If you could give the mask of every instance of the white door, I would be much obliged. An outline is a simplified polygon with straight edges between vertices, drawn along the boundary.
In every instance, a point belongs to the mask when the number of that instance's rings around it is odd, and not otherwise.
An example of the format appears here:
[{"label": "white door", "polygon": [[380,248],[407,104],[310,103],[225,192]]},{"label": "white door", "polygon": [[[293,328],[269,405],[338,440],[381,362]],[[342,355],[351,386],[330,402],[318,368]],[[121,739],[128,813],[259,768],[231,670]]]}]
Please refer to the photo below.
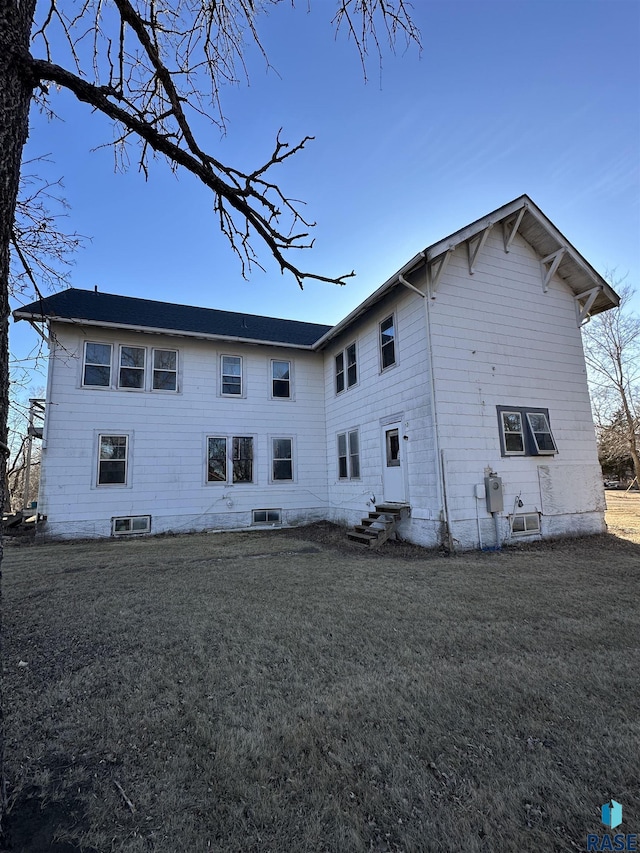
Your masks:
[{"label": "white door", "polygon": [[404,480],[402,435],[401,422],[384,425],[382,432],[383,436],[383,489],[385,502],[404,502],[406,498]]}]

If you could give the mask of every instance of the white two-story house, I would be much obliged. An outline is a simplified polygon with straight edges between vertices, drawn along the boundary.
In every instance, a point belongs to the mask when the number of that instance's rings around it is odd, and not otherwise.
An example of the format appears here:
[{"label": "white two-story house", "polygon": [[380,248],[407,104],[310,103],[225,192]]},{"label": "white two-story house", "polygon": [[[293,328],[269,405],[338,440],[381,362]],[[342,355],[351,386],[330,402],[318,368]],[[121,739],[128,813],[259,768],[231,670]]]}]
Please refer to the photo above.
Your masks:
[{"label": "white two-story house", "polygon": [[324,519],[352,526],[381,503],[398,509],[400,536],[424,546],[496,547],[513,538],[599,533],[605,529],[603,492],[590,407],[580,327],[591,315],[617,306],[617,295],[526,195],[418,253],[335,327],[150,301],[70,288],[13,312],[16,320],[28,320],[45,333],[50,349],[38,514],[45,537],[86,537],[301,524]]}]

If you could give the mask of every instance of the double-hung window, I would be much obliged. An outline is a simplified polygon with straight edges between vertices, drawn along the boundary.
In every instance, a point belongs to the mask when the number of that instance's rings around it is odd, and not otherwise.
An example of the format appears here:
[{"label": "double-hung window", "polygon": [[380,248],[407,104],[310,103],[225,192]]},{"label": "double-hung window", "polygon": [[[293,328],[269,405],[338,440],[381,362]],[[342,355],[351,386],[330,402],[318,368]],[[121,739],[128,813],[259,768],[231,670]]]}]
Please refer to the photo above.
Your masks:
[{"label": "double-hung window", "polygon": [[282,399],[291,399],[292,395],[291,390],[291,362],[282,360],[271,360],[271,392],[273,398]]},{"label": "double-hung window", "polygon": [[177,383],[178,355],[177,350],[153,349],[153,363],[152,390],[169,391],[177,391]]},{"label": "double-hung window", "polygon": [[222,395],[229,396],[242,396],[243,392],[242,377],[242,357],[222,355],[221,360],[221,387]]},{"label": "double-hung window", "polygon": [[142,347],[124,346],[120,346],[120,362],[118,384],[118,388],[144,389],[145,385],[145,367],[146,349]]},{"label": "double-hung window", "polygon": [[84,354],[83,377],[83,386],[100,387],[110,387],[111,381],[112,344],[108,344],[91,342],[85,342]]},{"label": "double-hung window", "polygon": [[339,479],[360,479],[360,471],[359,434],[357,429],[342,433],[337,434],[338,464]]},{"label": "double-hung window", "polygon": [[207,481],[223,483],[253,483],[253,438],[245,436],[210,436],[207,440]]},{"label": "double-hung window", "polygon": [[339,393],[357,384],[358,379],[357,370],[357,354],[356,343],[354,342],[348,346],[342,351],[335,356],[335,381],[336,393]]},{"label": "double-hung window", "polygon": [[392,315],[381,322],[379,327],[380,333],[380,364],[383,371],[396,364],[395,341],[395,334],[394,317]]},{"label": "double-hung window", "polygon": [[249,483],[253,482],[253,441],[252,437],[233,437],[232,442],[233,464],[232,473],[233,483]]},{"label": "double-hung window", "polygon": [[539,408],[498,406],[501,452],[503,456],[524,456],[553,455],[558,452],[554,437],[551,431],[548,410]]},{"label": "double-hung window", "polygon": [[99,439],[98,466],[98,476],[97,481],[98,485],[126,485],[128,470],[128,435],[106,435],[100,434]]},{"label": "double-hung window", "polygon": [[293,440],[287,437],[281,438],[272,438],[272,481],[293,481]]}]

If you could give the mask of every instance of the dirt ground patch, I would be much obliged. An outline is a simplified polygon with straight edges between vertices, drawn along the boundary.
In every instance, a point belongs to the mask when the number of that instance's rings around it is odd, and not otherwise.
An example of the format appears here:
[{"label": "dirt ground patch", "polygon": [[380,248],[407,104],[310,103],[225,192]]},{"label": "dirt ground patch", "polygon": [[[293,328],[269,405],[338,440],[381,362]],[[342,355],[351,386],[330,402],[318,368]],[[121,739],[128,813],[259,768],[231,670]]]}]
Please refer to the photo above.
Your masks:
[{"label": "dirt ground patch", "polygon": [[286,531],[210,534],[8,547],[4,569],[4,688],[10,829],[16,853],[108,853],[270,853],[304,851],[396,853],[421,850],[522,851],[585,849],[586,834],[600,832],[599,807],[613,795],[629,815],[640,814],[637,774],[640,734],[636,712],[640,666],[640,527],[638,497],[608,493],[610,535],[450,556],[395,542],[374,553],[347,542],[342,529],[326,524]]}]

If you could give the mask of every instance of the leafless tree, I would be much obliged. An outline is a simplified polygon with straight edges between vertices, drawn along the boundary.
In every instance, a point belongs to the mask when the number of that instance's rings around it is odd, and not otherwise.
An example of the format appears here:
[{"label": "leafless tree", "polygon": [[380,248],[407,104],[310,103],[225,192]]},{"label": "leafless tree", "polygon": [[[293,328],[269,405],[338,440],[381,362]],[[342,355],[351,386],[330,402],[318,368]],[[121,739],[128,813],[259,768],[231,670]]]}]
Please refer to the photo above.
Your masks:
[{"label": "leafless tree", "polygon": [[[290,145],[278,133],[269,157],[248,171],[221,160],[204,140],[212,126],[224,130],[223,86],[246,77],[245,55],[249,48],[257,49],[267,59],[258,33],[260,14],[282,4],[294,7],[294,0],[82,0],[76,3],[71,0],[0,0],[0,318],[0,451],[7,453],[8,373],[8,336],[10,253],[12,245],[27,271],[33,260],[20,244],[16,214],[23,150],[28,134],[29,111],[34,98],[46,109],[52,109],[53,89],[65,88],[90,109],[111,118],[116,129],[115,147],[121,163],[125,166],[135,148],[138,165],[147,173],[150,158],[164,157],[173,168],[191,171],[211,193],[217,222],[239,260],[243,274],[260,265],[259,253],[266,252],[301,286],[306,278],[342,284],[348,275],[334,277],[307,271],[290,260],[292,250],[310,248],[312,222],[303,212],[303,204],[284,190],[277,181],[278,168],[307,145],[310,136]],[[392,49],[398,39],[419,45],[419,34],[409,15],[407,0],[335,0],[333,24],[352,38],[364,69],[369,52],[380,57],[385,41]]]},{"label": "leafless tree", "polygon": [[75,253],[88,238],[78,233],[65,230],[63,221],[70,206],[61,193],[63,187],[61,178],[54,182],[44,179],[37,171],[41,164],[49,160],[45,157],[38,157],[23,164],[11,238],[11,259],[9,291],[14,298],[24,293],[28,299],[42,295],[41,290],[52,290],[68,283]]},{"label": "leafless tree", "polygon": [[583,327],[583,340],[592,396],[593,407],[597,426],[601,434],[605,431],[616,437],[620,453],[620,441],[625,444],[628,455],[632,461],[635,477],[640,478],[640,443],[637,426],[640,420],[640,316],[631,310],[629,303],[634,291],[628,286],[616,286],[620,297],[620,304],[618,308],[599,314]]}]

